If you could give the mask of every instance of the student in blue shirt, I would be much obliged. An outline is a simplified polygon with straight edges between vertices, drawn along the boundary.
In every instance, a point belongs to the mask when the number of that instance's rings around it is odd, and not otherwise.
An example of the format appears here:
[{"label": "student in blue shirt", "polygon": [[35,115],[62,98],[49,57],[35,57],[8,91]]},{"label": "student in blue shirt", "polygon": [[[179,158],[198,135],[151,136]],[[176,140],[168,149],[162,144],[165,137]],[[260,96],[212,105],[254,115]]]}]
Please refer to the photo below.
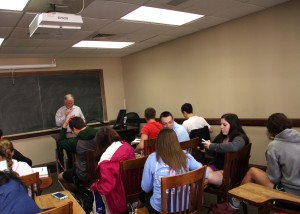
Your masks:
[{"label": "student in blue shirt", "polygon": [[0,171],[0,213],[8,213],[29,214],[38,213],[42,211],[35,203],[31,197],[28,194],[26,187],[21,183],[16,175],[11,171]]},{"label": "student in blue shirt", "polygon": [[173,116],[170,112],[166,111],[165,111],[161,113],[160,118],[162,125],[165,128],[173,129],[175,132],[177,136],[179,142],[182,142],[190,140],[189,134],[188,133],[186,129],[181,125],[175,122]]},{"label": "student in blue shirt", "polygon": [[[149,201],[146,199],[146,205],[150,214],[153,213],[160,213],[162,205],[161,204],[161,177],[173,176],[197,169],[203,166],[198,162],[189,154],[184,152],[181,148],[177,138],[176,133],[171,129],[165,128],[160,131],[157,140],[156,147],[156,151],[149,155],[145,164],[142,180],[142,189],[147,193],[151,193],[153,190],[153,193]],[[206,172],[206,179],[208,175],[208,172]],[[174,211],[178,212],[179,210]]]}]

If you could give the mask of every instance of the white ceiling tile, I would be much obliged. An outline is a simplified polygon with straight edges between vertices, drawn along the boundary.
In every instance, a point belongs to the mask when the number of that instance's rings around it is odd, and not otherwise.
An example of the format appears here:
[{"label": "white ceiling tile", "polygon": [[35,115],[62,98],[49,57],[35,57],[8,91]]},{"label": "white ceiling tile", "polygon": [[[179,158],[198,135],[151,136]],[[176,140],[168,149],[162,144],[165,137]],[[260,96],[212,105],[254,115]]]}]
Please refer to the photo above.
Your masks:
[{"label": "white ceiling tile", "polygon": [[198,31],[198,29],[193,27],[187,26],[180,26],[173,29],[169,30],[168,30],[164,32],[162,32],[162,35],[166,35],[174,37],[181,37],[185,35],[194,33],[194,32]]},{"label": "white ceiling tile", "polygon": [[58,40],[49,39],[45,40],[42,40],[44,41],[40,43],[39,47],[65,47],[63,48],[69,47],[73,45],[78,41],[74,40]]},{"label": "white ceiling tile", "polygon": [[257,12],[265,8],[259,6],[246,4],[238,4],[234,6],[233,7],[222,10],[220,10],[214,14],[216,15],[214,16],[230,19],[235,19],[235,18],[244,16],[252,13]]},{"label": "white ceiling tile", "polygon": [[158,35],[158,36],[152,38],[145,41],[150,42],[161,43],[175,39],[174,38],[174,37],[162,35]]},{"label": "white ceiling tile", "polygon": [[289,1],[290,0],[263,0],[265,1],[259,0],[236,0],[242,2],[242,3],[253,4],[259,6],[265,7],[269,7],[279,4]]},{"label": "white ceiling tile", "polygon": [[117,21],[111,22],[111,23],[100,29],[99,28],[99,32],[103,33],[112,34],[122,34],[131,33],[137,31],[137,30],[146,26],[147,26],[147,24],[134,22],[131,22],[119,20]]},{"label": "white ceiling tile", "polygon": [[129,42],[141,42],[153,37],[157,35],[155,34],[126,34],[120,37],[119,38],[120,41]]},{"label": "white ceiling tile", "polygon": [[5,44],[5,47],[38,47],[43,41],[44,40],[36,39],[17,39],[11,38],[7,40]]},{"label": "white ceiling tile", "polygon": [[94,31],[99,29],[112,22],[114,20],[105,19],[101,19],[91,18],[83,17],[83,24],[81,30],[86,31]]},{"label": "white ceiling tile", "polygon": [[13,11],[15,12],[4,11],[0,10],[0,27],[15,27],[23,14],[22,12],[17,12]]},{"label": "white ceiling tile", "polygon": [[98,1],[94,1],[85,9],[81,15],[85,17],[95,18],[106,19],[110,19],[117,20],[124,16],[125,15],[139,7],[138,5],[122,3],[122,2],[99,1]]},{"label": "white ceiling tile", "polygon": [[205,16],[199,20],[197,20],[193,22],[189,23],[183,26],[191,27],[195,28],[199,30],[214,26],[225,22],[229,20],[229,19],[222,18],[218,17],[209,16]]},{"label": "white ceiling tile", "polygon": [[17,26],[18,27],[24,28],[28,28],[30,24],[36,15],[36,13],[26,13],[21,19]]},{"label": "white ceiling tile", "polygon": [[13,31],[13,27],[0,27],[0,36],[1,38],[5,38],[9,36],[9,34]]}]

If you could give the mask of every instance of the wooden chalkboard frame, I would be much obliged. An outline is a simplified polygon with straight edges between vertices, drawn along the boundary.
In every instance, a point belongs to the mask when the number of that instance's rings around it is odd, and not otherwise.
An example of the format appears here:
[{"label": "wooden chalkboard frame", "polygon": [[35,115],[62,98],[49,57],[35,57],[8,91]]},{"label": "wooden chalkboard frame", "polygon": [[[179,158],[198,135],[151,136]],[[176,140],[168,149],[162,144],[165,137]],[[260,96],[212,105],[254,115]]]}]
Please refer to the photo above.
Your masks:
[{"label": "wooden chalkboard frame", "polygon": [[[38,71],[32,72],[34,71],[22,72],[15,72],[13,71],[4,73],[0,73],[0,78],[12,78],[12,81],[14,78],[21,77],[34,77],[39,76],[37,77],[53,76],[57,75],[74,74],[98,74],[99,76],[99,87],[100,91],[99,93],[101,98],[102,106],[102,112],[103,120],[107,120],[107,113],[106,102],[104,86],[103,70],[101,69],[92,69],[90,70],[64,70],[50,71],[52,72],[46,71]],[[20,139],[38,136],[47,135],[50,133],[57,132],[60,130],[56,128],[51,129],[43,130],[38,130],[30,132],[21,133],[8,135],[9,138],[15,138]],[[75,106],[76,104],[76,96],[75,98]],[[62,99],[61,97],[63,104],[63,96]]]}]

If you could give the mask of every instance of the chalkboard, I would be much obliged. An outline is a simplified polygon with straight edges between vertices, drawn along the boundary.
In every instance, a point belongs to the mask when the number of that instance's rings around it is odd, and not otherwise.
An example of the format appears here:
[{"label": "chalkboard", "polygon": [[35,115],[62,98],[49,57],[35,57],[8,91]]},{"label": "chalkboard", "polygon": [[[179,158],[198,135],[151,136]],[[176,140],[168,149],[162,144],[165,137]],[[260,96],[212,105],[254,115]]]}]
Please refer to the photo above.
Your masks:
[{"label": "chalkboard", "polygon": [[70,93],[75,97],[75,105],[80,107],[87,121],[103,121],[103,107],[101,87],[100,81],[102,81],[102,72],[96,72],[57,72],[53,75],[45,74],[31,76],[27,75],[12,77],[14,76],[8,77],[0,78],[0,127],[5,135],[8,135],[42,130],[56,128],[55,119],[55,113],[64,103],[64,96]]}]

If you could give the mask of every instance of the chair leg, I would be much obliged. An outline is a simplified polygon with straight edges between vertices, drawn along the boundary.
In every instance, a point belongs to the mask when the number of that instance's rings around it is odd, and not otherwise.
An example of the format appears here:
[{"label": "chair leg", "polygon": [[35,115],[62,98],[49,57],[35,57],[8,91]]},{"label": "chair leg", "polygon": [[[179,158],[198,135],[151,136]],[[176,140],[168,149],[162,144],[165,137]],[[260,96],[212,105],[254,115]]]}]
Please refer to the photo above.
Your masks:
[{"label": "chair leg", "polygon": [[259,207],[258,208],[258,214],[265,214],[269,213],[267,208],[263,206]]},{"label": "chair leg", "polygon": [[247,204],[243,202],[242,203],[243,209],[243,213],[246,214],[248,214]]}]

